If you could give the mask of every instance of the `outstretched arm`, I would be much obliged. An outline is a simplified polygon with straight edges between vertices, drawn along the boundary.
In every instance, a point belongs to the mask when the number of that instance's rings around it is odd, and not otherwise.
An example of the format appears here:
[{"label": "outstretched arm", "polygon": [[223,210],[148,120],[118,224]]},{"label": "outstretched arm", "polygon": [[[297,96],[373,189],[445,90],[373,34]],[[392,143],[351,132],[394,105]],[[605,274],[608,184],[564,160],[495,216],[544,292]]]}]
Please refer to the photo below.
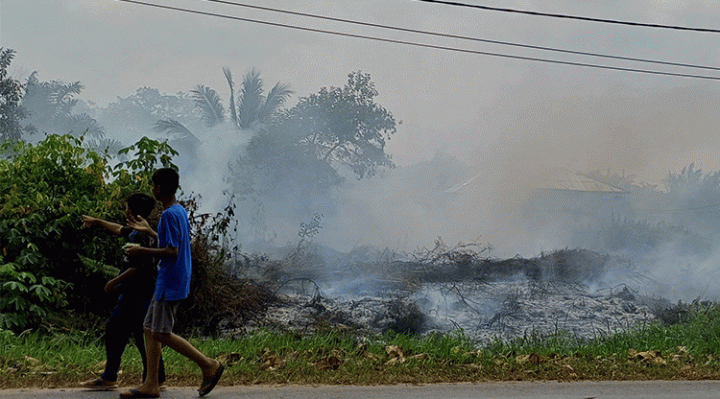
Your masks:
[{"label": "outstretched arm", "polygon": [[94,227],[101,227],[109,232],[117,235],[121,235],[121,230],[123,226],[119,224],[101,219],[93,217],[86,215],[82,216],[83,227],[89,228]]}]

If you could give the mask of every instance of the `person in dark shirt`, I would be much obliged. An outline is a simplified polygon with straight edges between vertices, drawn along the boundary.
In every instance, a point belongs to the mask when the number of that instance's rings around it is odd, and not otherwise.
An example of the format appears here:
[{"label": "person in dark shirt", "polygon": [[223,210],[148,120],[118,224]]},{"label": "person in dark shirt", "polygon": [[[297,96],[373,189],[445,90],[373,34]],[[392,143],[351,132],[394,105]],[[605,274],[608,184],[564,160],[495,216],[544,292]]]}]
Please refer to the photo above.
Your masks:
[{"label": "person in dark shirt", "polygon": [[[122,261],[122,270],[120,274],[107,282],[104,289],[106,293],[120,293],[107,323],[105,335],[105,345],[107,360],[104,372],[100,377],[81,383],[83,387],[98,390],[111,390],[117,388],[118,373],[123,353],[132,335],[143,360],[143,381],[147,374],[147,360],[144,337],[143,322],[154,291],[157,272],[155,259],[151,256],[130,256],[125,252]],[[155,236],[134,229],[128,226],[84,215],[82,216],[83,226],[87,228],[100,227],[109,232],[127,239],[125,246],[140,246],[153,249],[158,245]],[[136,193],[129,196],[126,201],[126,216],[128,224],[134,224],[138,217],[147,218],[155,207],[155,200],[147,194]],[[165,371],[161,360],[158,375],[160,381],[165,382]]]}]

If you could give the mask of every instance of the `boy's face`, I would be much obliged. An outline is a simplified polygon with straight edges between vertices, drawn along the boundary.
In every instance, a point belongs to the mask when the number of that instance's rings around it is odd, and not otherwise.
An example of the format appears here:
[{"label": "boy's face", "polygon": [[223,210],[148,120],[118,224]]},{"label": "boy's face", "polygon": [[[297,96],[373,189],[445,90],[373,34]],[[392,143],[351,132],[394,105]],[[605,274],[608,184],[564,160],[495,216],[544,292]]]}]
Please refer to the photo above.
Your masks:
[{"label": "boy's face", "polygon": [[129,220],[130,220],[131,216],[134,216],[131,210],[130,210],[128,205],[126,205],[125,210],[126,219]]},{"label": "boy's face", "polygon": [[160,200],[160,195],[161,193],[160,186],[156,185],[153,182],[152,187],[152,193],[154,197],[156,200]]}]

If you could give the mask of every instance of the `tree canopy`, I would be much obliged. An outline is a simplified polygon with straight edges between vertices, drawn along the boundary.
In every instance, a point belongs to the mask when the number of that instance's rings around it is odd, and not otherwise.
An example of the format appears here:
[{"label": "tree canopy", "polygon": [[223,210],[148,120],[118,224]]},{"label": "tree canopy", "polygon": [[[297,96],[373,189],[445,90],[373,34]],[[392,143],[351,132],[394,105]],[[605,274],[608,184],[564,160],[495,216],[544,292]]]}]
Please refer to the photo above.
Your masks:
[{"label": "tree canopy", "polygon": [[349,167],[358,178],[373,176],[379,167],[394,167],[390,155],[385,152],[385,144],[396,131],[396,121],[390,112],[375,102],[375,98],[379,94],[369,74],[358,71],[348,74],[348,81],[344,87],[323,88],[317,93],[301,99],[296,106],[292,108],[280,125],[280,129],[295,130],[300,133],[300,142],[313,150],[317,158],[327,163],[338,163]]},{"label": "tree canopy", "polygon": [[321,193],[343,181],[344,169],[348,170],[358,178],[371,177],[382,167],[394,167],[390,155],[385,152],[385,144],[396,130],[396,123],[391,113],[374,101],[378,93],[369,75],[358,71],[349,74],[347,84],[343,87],[321,88],[318,93],[299,99],[297,105],[280,113],[273,123],[253,137],[237,169],[241,177],[236,180],[238,190],[247,192],[253,186],[278,198],[291,196],[306,202],[310,196]]},{"label": "tree canopy", "polygon": [[27,115],[25,110],[21,105],[21,101],[23,94],[23,87],[20,82],[9,76],[7,70],[15,54],[14,50],[0,47],[0,141],[21,139],[23,130],[21,122]]}]

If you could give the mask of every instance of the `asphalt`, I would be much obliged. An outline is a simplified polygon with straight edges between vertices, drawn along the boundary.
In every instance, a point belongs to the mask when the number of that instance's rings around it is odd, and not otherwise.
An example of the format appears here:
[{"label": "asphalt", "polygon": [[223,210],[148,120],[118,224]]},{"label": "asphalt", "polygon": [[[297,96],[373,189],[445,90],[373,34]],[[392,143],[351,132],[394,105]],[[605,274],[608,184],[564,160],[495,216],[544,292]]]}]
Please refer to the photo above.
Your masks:
[{"label": "asphalt", "polygon": [[[236,398],[339,399],[387,398],[392,399],[461,399],[472,398],[495,399],[542,399],[546,398],[561,399],[613,399],[617,398],[650,399],[693,399],[720,398],[720,381],[615,381],[611,382],[528,382],[440,384],[416,385],[362,386],[310,386],[288,385],[270,386],[264,385],[226,387],[218,387],[205,398],[221,398],[232,399]],[[72,388],[59,389],[22,389],[0,390],[0,398],[15,398],[24,399],[31,398],[50,399],[81,398],[106,399],[119,397],[118,391],[90,391]],[[198,397],[196,387],[169,387],[160,397],[167,399],[193,398]]]}]

